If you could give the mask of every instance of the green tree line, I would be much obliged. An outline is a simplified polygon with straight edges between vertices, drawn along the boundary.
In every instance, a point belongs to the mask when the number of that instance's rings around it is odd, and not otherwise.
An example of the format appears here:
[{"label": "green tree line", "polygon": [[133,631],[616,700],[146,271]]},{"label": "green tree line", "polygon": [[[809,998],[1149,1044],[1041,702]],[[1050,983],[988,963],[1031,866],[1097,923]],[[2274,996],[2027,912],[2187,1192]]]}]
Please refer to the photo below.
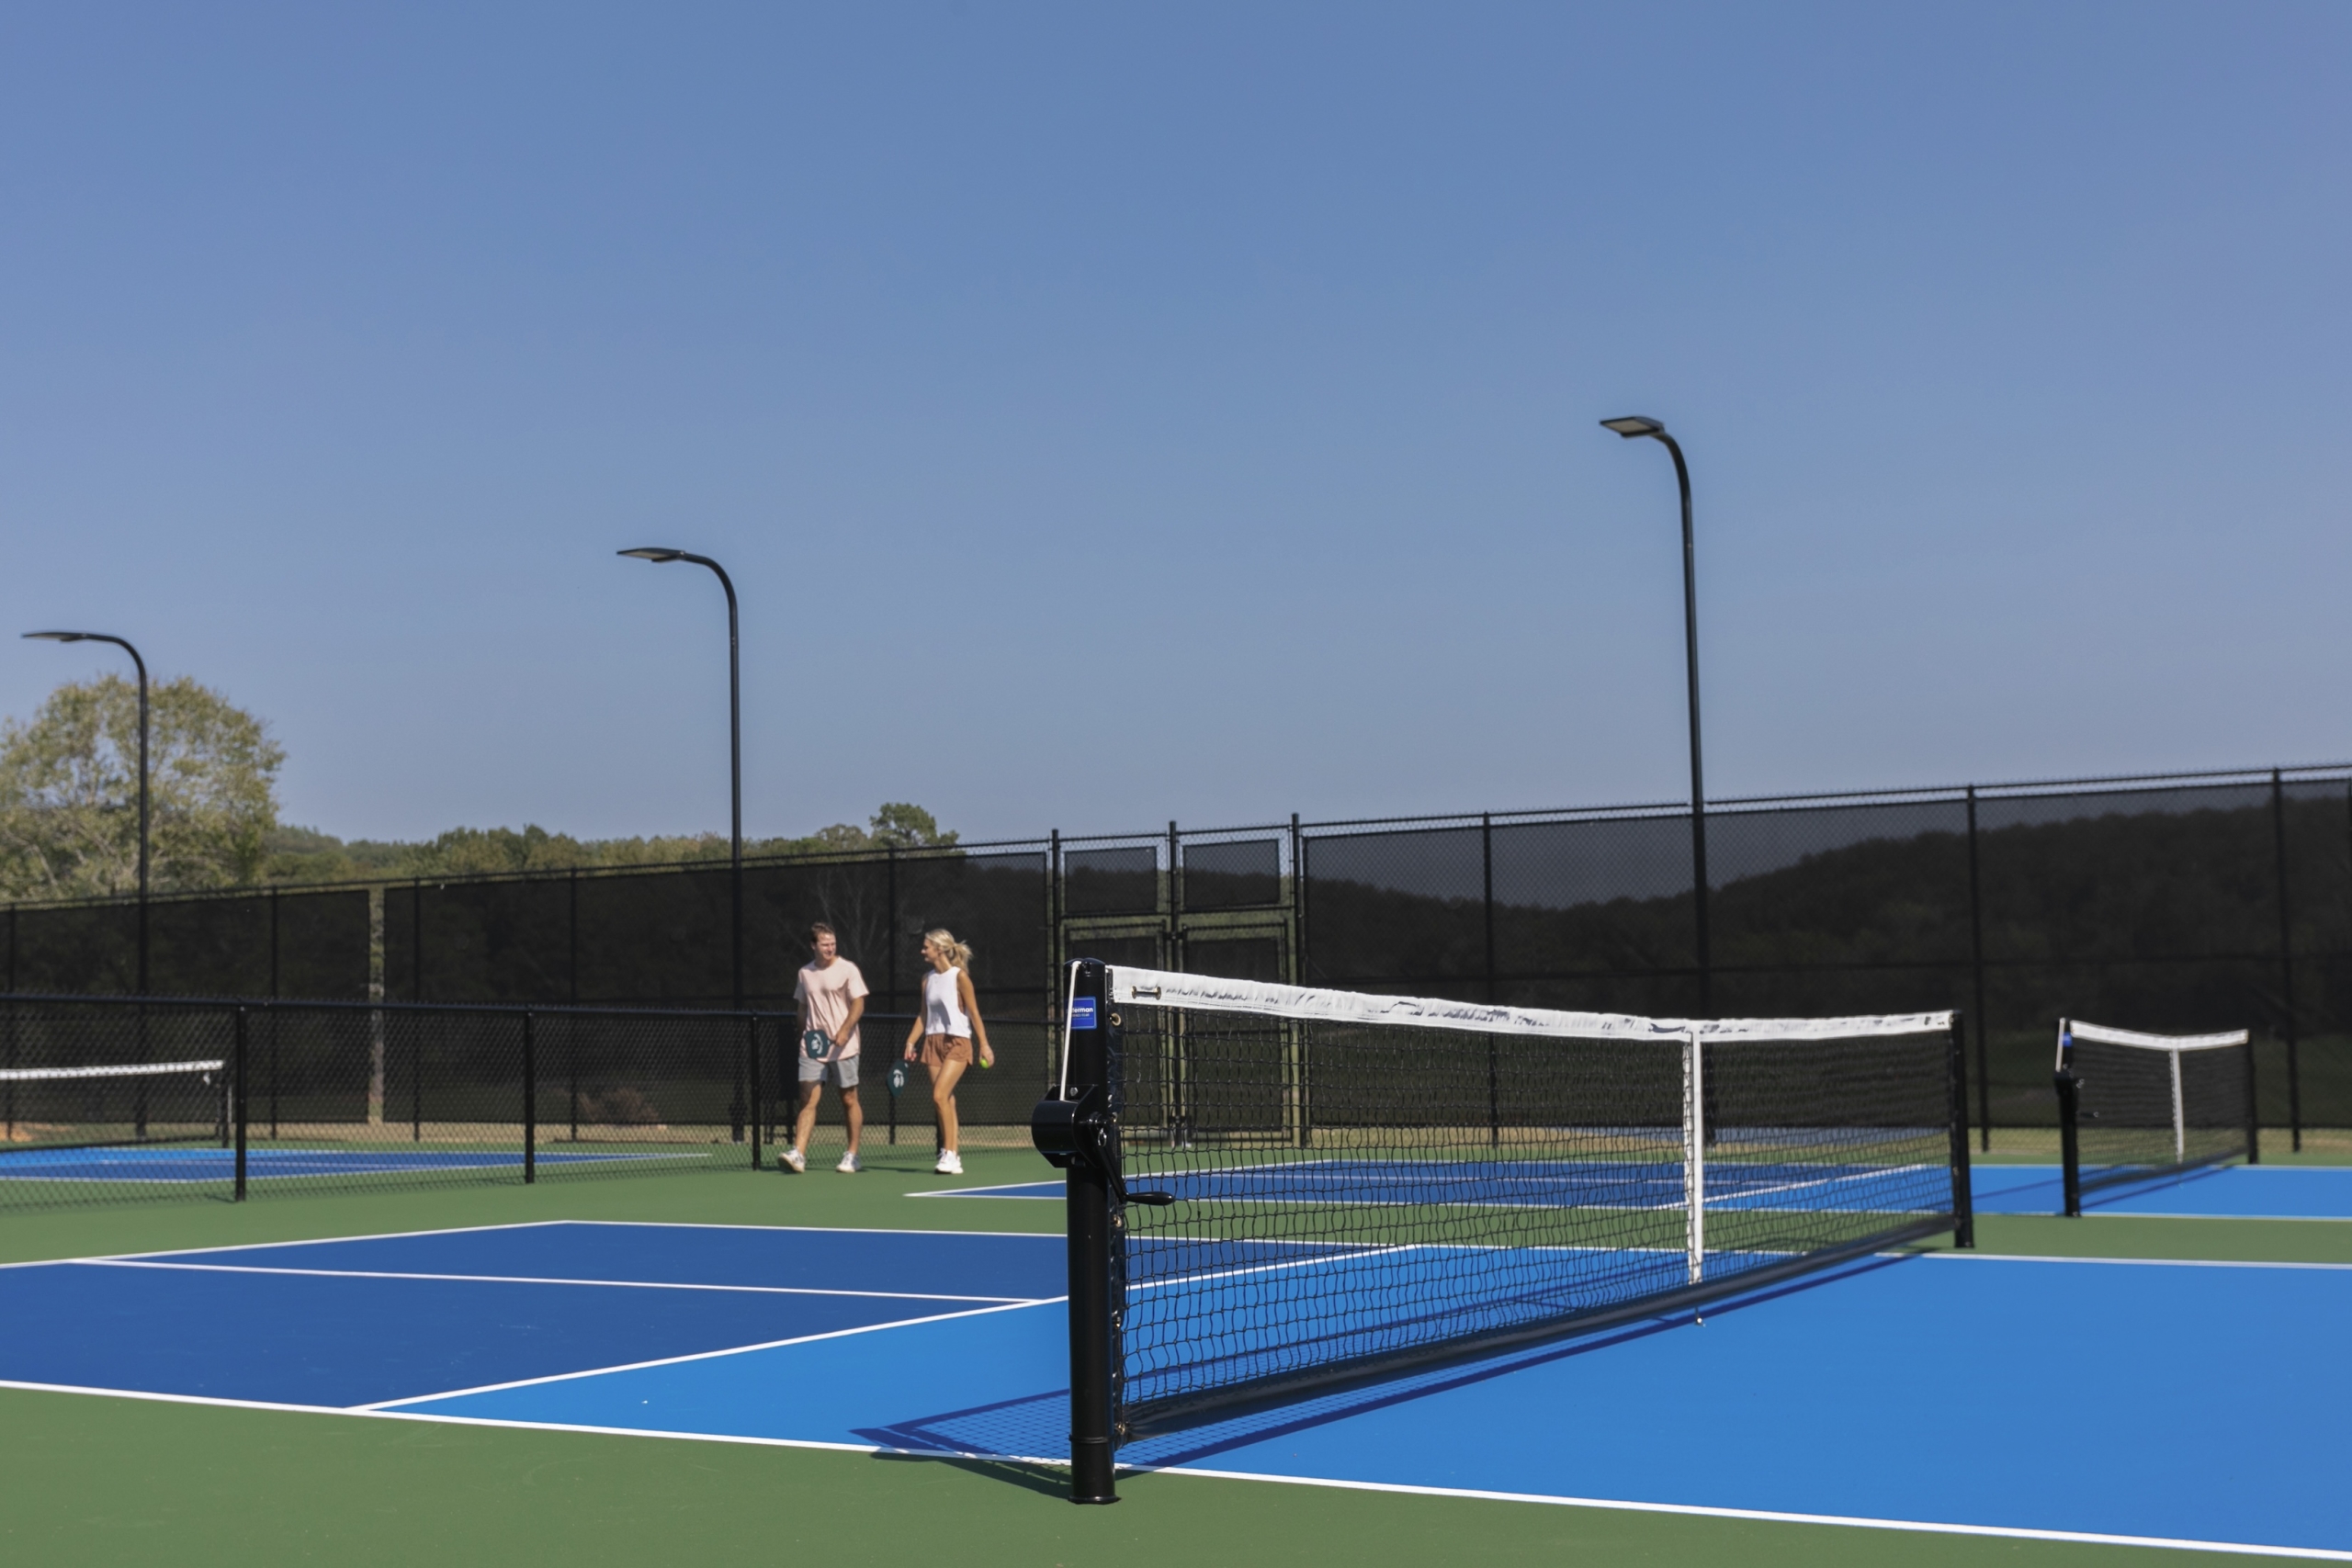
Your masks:
[{"label": "green tree line", "polygon": [[[155,683],[150,691],[151,885],[158,892],[726,860],[728,836],[717,833],[583,840],[539,827],[455,828],[425,841],[349,840],[278,820],[277,780],[287,756],[265,721],[189,677]],[[136,891],[138,848],[138,695],[134,682],[112,675],[56,687],[30,719],[0,725],[0,899],[57,899],[128,895]],[[958,837],[915,804],[886,802],[862,827],[842,822],[804,837],[746,840],[746,854],[763,856],[954,844]]]}]

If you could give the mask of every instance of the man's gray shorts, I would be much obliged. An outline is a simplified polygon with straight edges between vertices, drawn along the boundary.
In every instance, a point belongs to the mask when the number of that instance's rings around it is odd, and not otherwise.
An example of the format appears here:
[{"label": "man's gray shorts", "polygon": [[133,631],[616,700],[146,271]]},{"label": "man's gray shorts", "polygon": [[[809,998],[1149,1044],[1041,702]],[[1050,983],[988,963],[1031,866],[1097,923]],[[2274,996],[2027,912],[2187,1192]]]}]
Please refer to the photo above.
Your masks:
[{"label": "man's gray shorts", "polygon": [[804,1055],[799,1058],[798,1079],[803,1084],[830,1082],[839,1089],[846,1089],[857,1088],[859,1081],[859,1056],[854,1055],[830,1062],[810,1059]]}]

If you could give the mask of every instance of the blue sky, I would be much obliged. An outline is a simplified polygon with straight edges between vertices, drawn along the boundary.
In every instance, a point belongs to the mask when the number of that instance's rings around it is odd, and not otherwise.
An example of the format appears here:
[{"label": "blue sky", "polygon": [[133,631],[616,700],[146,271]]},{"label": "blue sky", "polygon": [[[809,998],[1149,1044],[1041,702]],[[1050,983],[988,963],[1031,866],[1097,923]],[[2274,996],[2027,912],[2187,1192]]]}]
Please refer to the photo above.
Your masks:
[{"label": "blue sky", "polygon": [[[619,547],[672,543],[725,560],[743,592],[748,826],[794,833],[911,798],[976,835],[1674,798],[1685,788],[1679,543],[1666,454],[1598,430],[1602,415],[1652,412],[1682,434],[1696,473],[1710,789],[1721,795],[2344,759],[2351,477],[2352,12],[2335,5],[1424,6],[129,6],[75,4],[0,9],[0,626],[115,630],[266,716],[286,749],[285,818],[368,837],[523,821],[594,836],[724,828],[723,608],[707,573],[616,559]],[[0,643],[0,712],[26,716],[55,682],[108,668],[104,652]]]}]

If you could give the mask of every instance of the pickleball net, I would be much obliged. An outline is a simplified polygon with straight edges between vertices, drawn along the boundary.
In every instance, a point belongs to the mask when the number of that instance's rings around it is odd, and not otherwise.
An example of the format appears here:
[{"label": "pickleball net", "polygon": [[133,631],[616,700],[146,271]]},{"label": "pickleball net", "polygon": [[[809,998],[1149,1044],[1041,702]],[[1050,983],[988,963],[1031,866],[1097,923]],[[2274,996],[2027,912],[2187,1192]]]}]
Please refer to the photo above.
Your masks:
[{"label": "pickleball net", "polygon": [[2193,1034],[2154,1034],[2071,1020],[2060,1020],[2054,1079],[2059,1102],[2065,1214],[2079,1217],[2083,1194],[2109,1187],[2176,1176],[2233,1159],[2258,1159],[2252,1048],[2246,1030]]},{"label": "pickleball net", "polygon": [[9,1150],[97,1148],[141,1144],[227,1143],[232,1119],[231,1084],[225,1058],[151,1063],[0,1067],[0,1154]]},{"label": "pickleball net", "polygon": [[[1964,1101],[1956,1015],[1945,1012],[1844,1019],[1683,1021],[1485,1006],[1102,966],[1101,1065],[1114,1126],[1102,1144],[1112,1152],[1109,1380],[1115,1439],[1348,1382],[1694,1304],[1881,1248],[1968,1226]],[[1091,1042],[1074,1028],[1058,1100],[1084,1100]],[[1072,1247],[1081,1247],[1079,1200],[1073,1197]]]}]

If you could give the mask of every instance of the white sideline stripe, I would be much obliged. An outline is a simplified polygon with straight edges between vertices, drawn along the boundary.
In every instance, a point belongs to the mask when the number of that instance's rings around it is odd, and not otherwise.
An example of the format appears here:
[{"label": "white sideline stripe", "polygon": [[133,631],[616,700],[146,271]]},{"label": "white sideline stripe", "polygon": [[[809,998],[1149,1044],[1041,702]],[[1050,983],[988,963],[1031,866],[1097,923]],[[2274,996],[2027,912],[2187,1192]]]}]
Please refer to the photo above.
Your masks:
[{"label": "white sideline stripe", "polygon": [[2352,1562],[2352,1551],[2181,1539],[1736,1508],[1290,1476],[1171,1465],[1156,1473],[1414,1495],[1521,1503],[1611,1510],[1928,1533],[2112,1545],[2309,1560]]},{"label": "white sideline stripe", "polygon": [[1913,1257],[1966,1261],[2036,1263],[2132,1267],[2352,1271],[2352,1263],[2256,1260],[2183,1259],[1992,1254],[1970,1250],[1949,1249],[1919,1252]]},{"label": "white sideline stripe", "polygon": [[1037,1304],[1039,1298],[883,1291],[867,1291],[665,1281],[538,1277],[387,1270],[343,1269],[219,1264],[139,1259],[85,1259],[81,1266],[164,1270],[225,1272],[242,1274],[581,1286],[605,1288],[668,1290],[975,1303],[1017,1305]]},{"label": "white sideline stripe", "polygon": [[884,1453],[938,1458],[938,1450],[894,1449],[875,1445],[564,1423],[539,1422],[363,1407],[329,1406],[8,1380],[0,1380],[0,1389],[71,1394],[198,1406],[526,1430],[651,1438],[869,1454]]},{"label": "white sideline stripe", "polygon": [[1342,1254],[1320,1255],[1315,1258],[1243,1266],[1207,1273],[1189,1274],[1159,1280],[1148,1280],[1131,1285],[1131,1289],[1137,1292],[1195,1285],[1212,1280],[1311,1267],[1328,1263],[1351,1262],[1413,1250],[1411,1243]]},{"label": "white sideline stripe", "polygon": [[542,1227],[572,1222],[552,1220],[506,1223],[472,1226],[434,1228],[413,1231],[227,1245],[198,1248],[181,1248],[130,1254],[80,1256],[0,1263],[0,1269],[19,1269],[71,1263],[99,1263],[205,1256],[209,1254],[432,1235],[466,1234],[475,1231],[492,1231]]},{"label": "white sideline stripe", "polygon": [[[1000,1183],[993,1186],[948,1190],[935,1190],[902,1194],[913,1198],[926,1198],[943,1196],[974,1196],[1010,1197],[1029,1200],[1043,1198],[1057,1198],[1063,1195],[1060,1178],[1035,1182],[1024,1183]],[[1020,1192],[1012,1190],[1028,1186],[1050,1186],[1055,1190],[1048,1193]],[[982,1233],[955,1233],[959,1234],[986,1234]]]},{"label": "white sideline stripe", "polygon": [[2225,1214],[2113,1210],[2095,1201],[2086,1206],[2091,1218],[2152,1218],[2174,1220],[2240,1221],[2252,1220],[2269,1222],[2338,1224],[2352,1223],[2352,1215],[2281,1215],[2253,1213],[2229,1213]]},{"label": "white sideline stripe", "polygon": [[2247,1030],[2185,1035],[2167,1035],[2132,1031],[2068,1019],[2062,1027],[2062,1032],[2071,1032],[2075,1039],[2176,1052],[2245,1045],[2251,1038]]},{"label": "white sideline stripe", "polygon": [[[1129,1475],[1151,1473],[1238,1482],[1619,1511],[1994,1538],[2130,1546],[2301,1560],[2352,1562],[2352,1551],[2191,1540],[1745,1509],[1287,1476],[1185,1466],[1120,1466]],[[909,1449],[892,1446],[458,1416],[375,1407],[334,1407],[0,1380],[0,1388],[204,1406],[610,1437],[622,1437],[940,1460],[974,1459],[1067,1469],[1068,1458],[1003,1454],[981,1450]]]},{"label": "white sideline stripe", "polygon": [[211,1060],[98,1066],[76,1067],[30,1067],[0,1069],[0,1082],[23,1082],[165,1075],[175,1073],[220,1071],[226,1066],[224,1060]]},{"label": "white sideline stripe", "polygon": [[1064,1239],[1061,1232],[1004,1232],[972,1230],[885,1227],[842,1227],[803,1225],[762,1225],[739,1223],[649,1221],[641,1222],[597,1220],[560,1220],[537,1223],[618,1228],[748,1230],[752,1231],[851,1235],[992,1236],[1031,1240],[1047,1239],[1058,1242]]},{"label": "white sideline stripe", "polygon": [[1690,1038],[1726,1043],[1875,1038],[1945,1032],[1952,1026],[1952,1011],[1819,1019],[1745,1019],[1697,1021],[1496,1006],[1420,998],[1388,996],[1114,966],[1111,972],[1112,1000],[1120,1004],[1246,1013],[1353,1024],[1440,1028],[1581,1040],[1618,1041],[1682,1047]]},{"label": "white sideline stripe", "polygon": [[54,1262],[133,1262],[143,1258],[209,1258],[213,1253],[254,1253],[286,1246],[334,1246],[344,1241],[403,1241],[411,1236],[469,1236],[486,1229],[547,1229],[557,1224],[593,1224],[645,1229],[797,1229],[801,1232],[828,1232],[843,1236],[1010,1236],[1017,1241],[1062,1241],[1061,1232],[1044,1232],[1040,1229],[892,1229],[885,1224],[722,1224],[698,1220],[503,1220],[497,1224],[442,1224],[425,1229],[380,1229],[354,1236],[299,1236],[293,1241],[234,1241],[225,1246],[177,1246],[157,1253],[93,1253],[84,1258],[28,1258],[22,1262],[0,1262],[0,1269],[44,1269]]},{"label": "white sideline stripe", "polygon": [[1067,1300],[1064,1296],[922,1316],[707,1351],[469,1387],[347,1407],[359,1412],[383,1411],[412,1404],[728,1357],[966,1317],[1013,1311]]}]

